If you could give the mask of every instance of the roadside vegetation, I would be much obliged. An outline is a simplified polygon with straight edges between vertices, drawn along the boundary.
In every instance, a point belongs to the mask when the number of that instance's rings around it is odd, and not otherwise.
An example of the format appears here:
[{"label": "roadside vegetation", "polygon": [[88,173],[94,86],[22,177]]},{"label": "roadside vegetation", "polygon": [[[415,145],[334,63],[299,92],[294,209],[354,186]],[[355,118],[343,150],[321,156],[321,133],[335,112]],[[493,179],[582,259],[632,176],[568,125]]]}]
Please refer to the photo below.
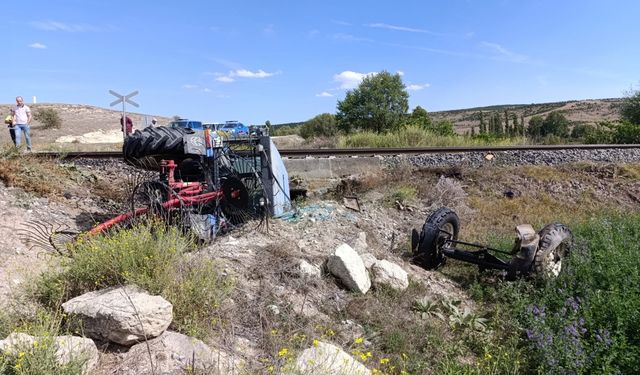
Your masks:
[{"label": "roadside vegetation", "polygon": [[[299,310],[282,304],[278,316],[269,309],[278,300],[272,290],[283,283],[302,294],[337,287],[325,277],[309,284],[290,275],[296,256],[291,244],[272,244],[257,254],[260,266],[250,270],[253,280],[263,286],[259,294],[249,302],[221,264],[209,259],[208,254],[194,251],[194,242],[178,230],[156,223],[139,223],[128,230],[116,230],[94,237],[84,238],[69,248],[71,257],[59,259],[53,267],[31,283],[28,296],[37,302],[35,313],[20,316],[5,310],[0,313],[0,332],[3,337],[14,331],[49,337],[69,333],[71,329],[60,308],[61,302],[90,290],[133,283],[172,302],[175,316],[171,329],[206,340],[228,339],[238,327],[251,331],[261,350],[261,357],[246,373],[283,374],[300,352],[321,340],[336,343],[377,374],[451,374],[632,373],[640,364],[640,346],[637,315],[640,310],[640,294],[635,286],[639,284],[640,216],[637,211],[617,212],[615,199],[600,200],[595,193],[569,194],[564,190],[549,192],[544,188],[580,181],[586,186],[612,182],[621,189],[638,180],[640,172],[638,165],[607,165],[581,164],[555,167],[533,166],[485,171],[460,169],[419,171],[410,179],[411,173],[399,169],[368,183],[368,189],[387,187],[380,200],[390,211],[450,193],[431,187],[441,175],[457,176],[467,195],[459,197],[475,214],[463,220],[463,238],[501,248],[510,248],[512,223],[530,222],[536,228],[556,220],[568,225],[575,233],[575,244],[565,274],[547,283],[529,279],[507,282],[498,271],[478,272],[478,268],[452,261],[436,273],[456,282],[466,295],[432,295],[429,284],[413,281],[404,292],[376,288],[363,296],[350,295],[344,310],[323,309],[329,319],[320,322],[301,315]],[[0,357],[0,374],[77,373],[82,361],[60,369],[49,352],[27,348],[17,353]],[[528,192],[511,200],[493,192],[505,183],[527,182]],[[346,334],[343,322],[350,321],[363,328],[354,339]],[[60,170],[73,176],[80,173],[68,165]],[[408,252],[408,244],[400,244],[390,251]]]},{"label": "roadside vegetation", "polygon": [[474,364],[463,364],[455,357],[441,362],[443,372],[452,374],[523,373],[565,374],[570,373],[633,374],[640,364],[640,342],[638,334],[637,315],[640,308],[640,293],[635,287],[640,281],[639,271],[640,259],[636,256],[640,249],[637,240],[640,229],[640,214],[613,213],[575,221],[571,225],[576,241],[566,270],[558,278],[545,283],[523,280],[516,282],[491,282],[487,279],[466,275],[467,286],[477,301],[494,314],[488,327],[495,332],[494,340],[473,351],[479,360]]},{"label": "roadside vegetation", "polygon": [[595,124],[571,123],[562,111],[549,107],[546,113],[530,113],[526,110],[516,110],[501,106],[488,107],[473,114],[467,119],[473,124],[462,135],[455,131],[453,123],[447,120],[433,121],[426,110],[419,105],[410,111],[408,105],[408,95],[400,75],[383,71],[375,75],[367,76],[356,89],[348,91],[345,98],[337,102],[336,114],[324,113],[302,123],[280,125],[272,127],[271,135],[301,135],[311,147],[317,147],[319,143],[315,139],[324,139],[320,144],[324,147],[397,147],[426,146],[458,146],[579,143],[588,144],[613,144],[640,143],[640,91],[633,91],[628,93],[620,109],[620,119],[616,121],[601,121]]}]

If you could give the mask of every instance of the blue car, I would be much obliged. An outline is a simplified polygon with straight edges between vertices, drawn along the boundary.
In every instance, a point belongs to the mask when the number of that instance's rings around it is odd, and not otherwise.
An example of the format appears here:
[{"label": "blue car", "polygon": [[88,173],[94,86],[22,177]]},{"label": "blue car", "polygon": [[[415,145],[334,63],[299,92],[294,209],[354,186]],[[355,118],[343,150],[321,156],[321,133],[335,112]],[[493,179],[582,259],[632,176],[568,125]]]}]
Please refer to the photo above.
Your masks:
[{"label": "blue car", "polygon": [[226,132],[231,137],[241,137],[249,135],[249,128],[245,125],[237,121],[227,121],[218,128],[218,130]]},{"label": "blue car", "polygon": [[185,128],[197,130],[203,130],[203,126],[202,122],[198,121],[194,121],[185,119],[180,119],[170,122],[169,126],[172,128]]}]

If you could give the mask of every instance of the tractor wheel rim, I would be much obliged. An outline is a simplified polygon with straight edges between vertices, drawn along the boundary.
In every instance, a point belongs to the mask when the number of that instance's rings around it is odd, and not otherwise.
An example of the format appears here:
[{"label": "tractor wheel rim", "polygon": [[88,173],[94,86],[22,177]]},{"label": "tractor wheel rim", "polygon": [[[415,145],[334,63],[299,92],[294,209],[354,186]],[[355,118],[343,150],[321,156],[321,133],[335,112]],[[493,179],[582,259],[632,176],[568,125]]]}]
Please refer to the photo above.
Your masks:
[{"label": "tractor wheel rim", "polygon": [[549,276],[556,277],[559,275],[562,269],[562,260],[564,252],[562,246],[559,247],[548,253],[545,258],[546,267],[546,272]]},{"label": "tractor wheel rim", "polygon": [[448,248],[452,245],[446,240],[450,240],[453,236],[454,228],[452,224],[450,223],[445,223],[442,227],[440,233],[440,235],[438,239],[438,245],[444,248]]}]

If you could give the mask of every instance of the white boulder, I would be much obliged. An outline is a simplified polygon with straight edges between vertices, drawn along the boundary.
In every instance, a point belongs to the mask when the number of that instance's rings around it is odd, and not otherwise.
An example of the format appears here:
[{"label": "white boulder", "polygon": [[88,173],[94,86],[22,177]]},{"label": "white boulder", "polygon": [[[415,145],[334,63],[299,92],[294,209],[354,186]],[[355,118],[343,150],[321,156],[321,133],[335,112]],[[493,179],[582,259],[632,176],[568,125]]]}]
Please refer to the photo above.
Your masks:
[{"label": "white boulder", "polygon": [[51,341],[55,348],[55,355],[57,363],[63,366],[76,361],[82,364],[83,373],[87,374],[91,373],[98,363],[99,355],[96,345],[91,339],[82,337],[72,336],[42,337],[36,337],[23,333],[14,333],[8,336],[4,340],[0,340],[0,353],[5,354],[15,355],[20,352],[28,352],[44,345]]},{"label": "white boulder", "polygon": [[327,264],[328,271],[341,280],[342,283],[350,290],[364,294],[371,288],[371,282],[363,261],[359,255],[347,244],[341,244],[335,251],[333,255],[329,257]]},{"label": "white boulder", "polygon": [[111,341],[122,345],[129,346],[138,342],[157,337],[165,331],[172,321],[172,305],[160,296],[151,296],[145,291],[134,285],[130,285],[122,287],[115,287],[87,293],[72,299],[62,304],[64,311],[68,314],[73,315],[80,319],[84,333],[88,336],[97,339]]},{"label": "white boulder", "polygon": [[403,290],[407,289],[409,285],[408,274],[403,268],[396,264],[385,260],[379,260],[372,265],[373,281],[374,285],[387,286],[397,290]]},{"label": "white boulder", "polygon": [[372,372],[351,356],[338,347],[332,344],[323,342],[318,342],[317,344],[303,351],[297,358],[293,369],[285,372],[292,374],[315,374],[358,375],[368,375]]}]

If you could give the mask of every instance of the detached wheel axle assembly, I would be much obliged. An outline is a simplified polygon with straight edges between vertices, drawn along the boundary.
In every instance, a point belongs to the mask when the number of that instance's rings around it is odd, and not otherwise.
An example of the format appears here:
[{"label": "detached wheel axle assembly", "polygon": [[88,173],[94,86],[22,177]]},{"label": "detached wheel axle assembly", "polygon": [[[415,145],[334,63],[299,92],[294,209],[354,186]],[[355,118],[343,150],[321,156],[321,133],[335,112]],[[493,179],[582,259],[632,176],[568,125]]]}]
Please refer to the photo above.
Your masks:
[{"label": "detached wheel axle assembly", "polygon": [[[429,270],[436,269],[445,264],[448,257],[469,263],[477,264],[482,269],[499,269],[507,271],[508,277],[512,279],[518,276],[534,275],[543,278],[550,278],[557,277],[563,268],[563,261],[568,255],[573,242],[573,236],[569,228],[559,223],[548,224],[537,233],[530,224],[521,224],[516,227],[516,237],[513,248],[509,251],[491,248],[483,245],[462,241],[458,239],[460,224],[457,214],[449,208],[442,207],[431,214],[426,220],[420,233],[415,228],[412,232],[412,250],[414,254],[414,262],[424,268]],[[497,253],[511,256],[510,261],[505,261],[495,255]]]}]

